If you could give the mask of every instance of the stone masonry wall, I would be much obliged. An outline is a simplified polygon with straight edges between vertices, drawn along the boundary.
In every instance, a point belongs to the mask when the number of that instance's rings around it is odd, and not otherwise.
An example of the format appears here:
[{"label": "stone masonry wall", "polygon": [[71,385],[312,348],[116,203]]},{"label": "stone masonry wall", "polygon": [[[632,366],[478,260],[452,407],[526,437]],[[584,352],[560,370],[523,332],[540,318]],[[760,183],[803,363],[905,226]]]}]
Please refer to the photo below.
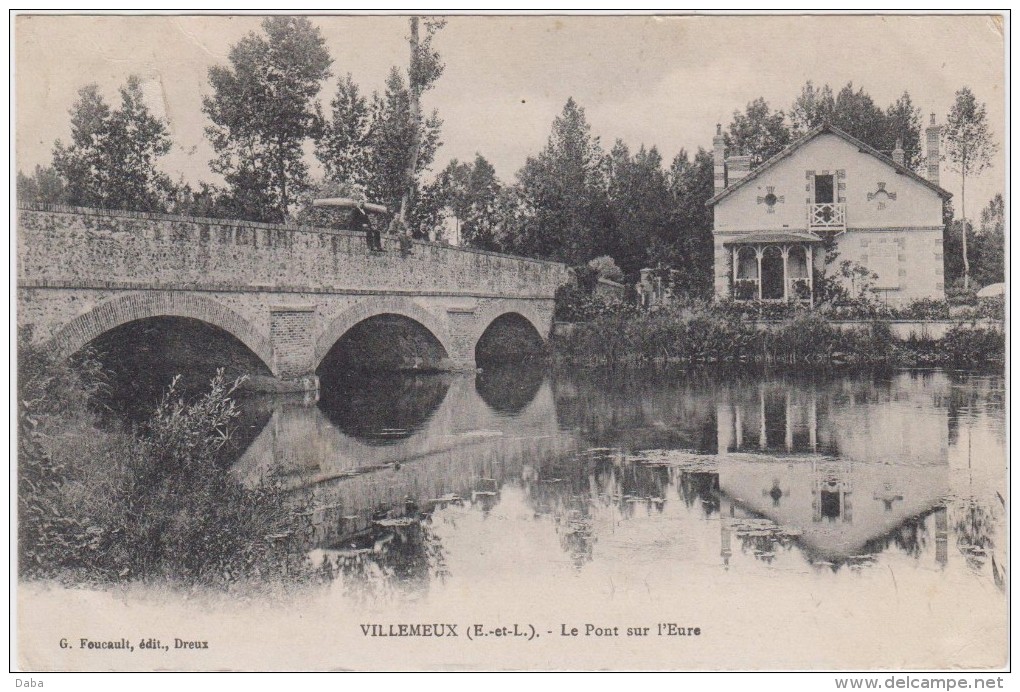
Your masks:
[{"label": "stone masonry wall", "polygon": [[477,297],[550,297],[567,276],[563,265],[417,241],[409,257],[400,254],[393,239],[386,238],[388,253],[370,253],[362,233],[313,228],[123,212],[100,211],[61,207],[18,210],[18,286],[69,286],[97,288],[157,288],[219,290],[241,289],[304,292],[394,292],[415,295],[469,295]]},{"label": "stone masonry wall", "polygon": [[485,328],[501,314],[514,311],[529,319],[544,338],[551,330],[554,290],[569,277],[564,265],[418,242],[411,257],[402,257],[397,250],[383,255],[368,252],[363,234],[252,223],[60,208],[18,210],[18,325],[33,325],[35,341],[51,343],[60,355],[69,355],[105,331],[129,321],[163,315],[194,317],[224,329],[246,344],[278,377],[287,379],[311,374],[336,340],[359,321],[378,314],[398,314],[417,321],[435,335],[448,353],[451,368],[474,368],[474,347]]}]

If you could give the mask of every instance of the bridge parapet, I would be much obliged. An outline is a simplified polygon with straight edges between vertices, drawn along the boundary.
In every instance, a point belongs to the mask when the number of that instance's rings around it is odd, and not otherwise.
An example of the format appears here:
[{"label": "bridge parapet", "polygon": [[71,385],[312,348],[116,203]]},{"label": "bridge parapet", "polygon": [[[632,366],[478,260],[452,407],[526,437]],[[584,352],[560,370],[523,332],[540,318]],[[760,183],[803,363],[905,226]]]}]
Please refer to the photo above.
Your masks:
[{"label": "bridge parapet", "polygon": [[49,206],[18,209],[17,225],[18,325],[33,325],[36,341],[50,344],[60,357],[69,355],[104,332],[134,320],[168,316],[198,319],[231,333],[263,361],[284,388],[307,388],[326,353],[354,324],[380,314],[397,314],[430,330],[446,352],[443,368],[474,369],[476,344],[487,326],[503,313],[515,312],[530,322],[544,339],[551,330],[555,289],[570,278],[565,265],[416,241],[410,256],[401,255],[395,239],[385,239],[389,252],[370,252],[362,232],[139,213]]},{"label": "bridge parapet", "polygon": [[306,293],[396,293],[423,296],[458,296],[518,298],[547,298],[568,278],[563,264],[417,241],[410,256],[402,256],[394,238],[384,238],[388,253],[369,252],[363,233],[329,229],[67,207],[48,206],[18,209],[18,286],[68,286],[100,288],[244,291],[261,290]]}]

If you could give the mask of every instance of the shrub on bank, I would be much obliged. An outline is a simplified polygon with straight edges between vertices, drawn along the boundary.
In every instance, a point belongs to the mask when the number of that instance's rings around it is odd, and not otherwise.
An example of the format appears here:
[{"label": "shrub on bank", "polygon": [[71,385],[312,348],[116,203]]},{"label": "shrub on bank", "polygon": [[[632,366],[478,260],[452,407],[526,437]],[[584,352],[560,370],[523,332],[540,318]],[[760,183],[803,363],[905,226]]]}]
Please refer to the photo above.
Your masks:
[{"label": "shrub on bank", "polygon": [[68,578],[76,581],[159,580],[188,584],[228,586],[238,581],[279,577],[302,567],[298,538],[291,534],[294,516],[281,493],[272,487],[249,489],[230,476],[223,464],[237,414],[231,397],[233,390],[220,372],[206,394],[188,402],[171,386],[146,426],[134,432],[101,429],[88,403],[102,379],[86,358],[85,365],[55,362],[30,345],[27,336],[19,339],[19,434],[18,445],[19,575],[24,578]]},{"label": "shrub on bank", "polygon": [[994,329],[957,325],[950,330],[942,341],[941,349],[944,354],[945,363],[951,367],[963,369],[969,369],[985,367],[992,365],[1001,366],[1005,361],[1005,335]]},{"label": "shrub on bank", "polygon": [[888,321],[874,320],[851,326],[835,326],[820,312],[798,310],[785,320],[772,320],[760,325],[741,317],[741,313],[730,305],[687,304],[658,310],[654,312],[615,313],[575,325],[570,333],[554,337],[553,347],[556,357],[563,362],[588,366],[680,363],[684,364],[743,363],[776,366],[797,366],[820,367],[843,366],[980,367],[984,364],[998,364],[1004,361],[1004,338],[998,331],[962,325],[955,327],[943,341],[912,339],[902,342],[894,338]]}]

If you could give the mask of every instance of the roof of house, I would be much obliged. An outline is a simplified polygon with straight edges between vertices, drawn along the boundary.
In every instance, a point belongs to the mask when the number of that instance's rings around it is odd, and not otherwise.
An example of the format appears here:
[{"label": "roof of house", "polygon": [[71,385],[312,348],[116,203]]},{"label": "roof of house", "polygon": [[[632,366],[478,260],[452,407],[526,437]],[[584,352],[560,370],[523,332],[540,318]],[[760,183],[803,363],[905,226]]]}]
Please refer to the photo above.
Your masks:
[{"label": "roof of house", "polygon": [[754,243],[785,243],[822,242],[822,238],[814,233],[806,232],[794,232],[784,231],[782,232],[757,232],[724,241],[724,245]]},{"label": "roof of house", "polygon": [[897,163],[877,150],[829,123],[822,123],[809,131],[784,149],[760,165],[745,177],[721,191],[706,202],[706,206],[712,206],[736,191],[744,187],[820,135],[826,133],[836,135],[861,151],[872,156],[892,168],[898,173],[908,177],[930,189],[944,199],[950,199],[952,194],[908,168]]}]

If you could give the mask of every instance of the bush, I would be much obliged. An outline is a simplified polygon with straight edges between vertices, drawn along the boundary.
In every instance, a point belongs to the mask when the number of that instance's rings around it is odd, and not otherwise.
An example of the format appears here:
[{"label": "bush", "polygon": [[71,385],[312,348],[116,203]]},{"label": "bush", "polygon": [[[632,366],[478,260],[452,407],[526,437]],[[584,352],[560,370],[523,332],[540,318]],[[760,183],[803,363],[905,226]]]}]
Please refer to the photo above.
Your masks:
[{"label": "bush", "polygon": [[588,262],[588,268],[594,272],[598,278],[602,278],[617,282],[622,283],[624,279],[624,274],[611,256],[606,255],[597,257]]},{"label": "bush", "polygon": [[996,329],[968,327],[963,325],[957,325],[948,332],[942,342],[943,362],[953,368],[971,369],[1003,364],[1005,360],[1005,335]]},{"label": "bush", "polygon": [[567,284],[558,288],[555,295],[555,301],[554,320],[568,322],[585,322],[617,314],[636,314],[638,310],[636,306],[621,299],[601,295],[576,284]]},{"label": "bush", "polygon": [[893,309],[892,314],[895,319],[924,320],[942,320],[950,318],[950,301],[928,298],[915,300],[901,308]]},{"label": "bush", "polygon": [[997,330],[958,325],[942,340],[912,338],[903,342],[894,339],[889,322],[874,319],[856,326],[834,325],[822,314],[805,310],[796,311],[787,319],[758,327],[742,316],[744,307],[737,304],[712,305],[692,303],[650,312],[610,314],[576,326],[570,335],[555,337],[553,346],[556,357],[563,362],[588,366],[606,365],[751,363],[766,365],[825,367],[850,365],[857,366],[889,366],[978,368],[1001,365],[1004,361],[1004,336]]},{"label": "bush", "polygon": [[953,305],[964,305],[973,306],[978,303],[977,290],[975,287],[965,288],[962,276],[950,283],[946,288],[947,301]]},{"label": "bush", "polygon": [[303,549],[293,530],[296,515],[280,491],[270,485],[254,489],[243,486],[226,471],[225,463],[237,412],[222,371],[211,383],[208,393],[186,402],[171,385],[146,427],[134,432],[101,429],[87,402],[97,386],[89,360],[75,365],[55,362],[19,335],[19,447],[18,451],[19,573],[23,578],[67,578],[77,581],[106,582],[127,579],[159,579],[191,585],[202,584],[228,586],[240,580],[276,578],[303,566]]}]

